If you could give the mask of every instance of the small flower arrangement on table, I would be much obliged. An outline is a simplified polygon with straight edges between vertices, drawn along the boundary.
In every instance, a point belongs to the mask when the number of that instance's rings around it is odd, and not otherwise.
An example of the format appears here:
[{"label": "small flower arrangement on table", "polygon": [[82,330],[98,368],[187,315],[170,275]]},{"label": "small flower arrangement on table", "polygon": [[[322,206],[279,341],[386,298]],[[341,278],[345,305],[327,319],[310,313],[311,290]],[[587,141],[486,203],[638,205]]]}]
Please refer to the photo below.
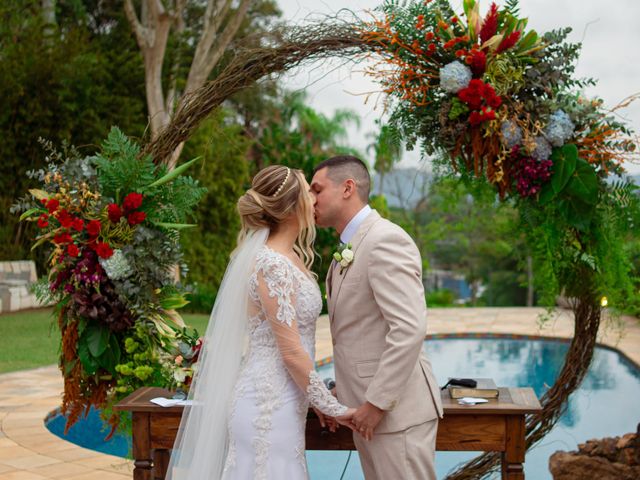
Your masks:
[{"label": "small flower arrangement on table", "polygon": [[122,419],[110,409],[115,403],[141,386],[175,387],[175,377],[184,367],[167,360],[188,335],[177,309],[187,304],[186,291],[176,280],[176,266],[186,275],[180,245],[180,230],[194,225],[185,223],[205,191],[194,179],[181,175],[197,158],[169,172],[164,166],[156,166],[150,157],[140,155],[140,147],[114,127],[97,155],[82,157],[74,148],[62,155],[45,142],[49,155],[48,169],[30,173],[31,177],[41,182],[41,188],[32,190],[14,206],[14,211],[22,211],[21,220],[36,223],[38,231],[33,247],[50,246],[48,274],[36,290],[41,299],[53,303],[62,337],[59,365],[64,377],[63,413],[67,415],[67,429],[91,406],[100,407],[114,429]]},{"label": "small flower arrangement on table", "polygon": [[190,386],[197,371],[197,363],[203,343],[203,338],[198,336],[198,332],[194,330],[192,334],[185,327],[181,331],[177,332],[176,337],[175,349],[170,354],[168,359],[170,363],[168,367],[173,373],[169,388],[178,392],[174,398],[186,399]]}]

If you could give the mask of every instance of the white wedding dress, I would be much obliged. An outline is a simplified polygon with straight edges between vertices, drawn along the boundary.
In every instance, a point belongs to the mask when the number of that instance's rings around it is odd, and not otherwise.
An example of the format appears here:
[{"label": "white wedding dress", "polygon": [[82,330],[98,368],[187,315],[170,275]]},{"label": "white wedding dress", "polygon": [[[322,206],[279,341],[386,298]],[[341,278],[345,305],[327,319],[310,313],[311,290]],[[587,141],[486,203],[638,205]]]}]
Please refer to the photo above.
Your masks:
[{"label": "white wedding dress", "polygon": [[223,480],[295,480],[308,478],[305,454],[305,436],[306,416],[309,403],[327,415],[341,416],[348,410],[333,397],[313,368],[316,320],[322,308],[321,294],[316,281],[302,271],[287,257],[264,245],[257,253],[254,269],[249,282],[249,341],[232,397],[228,428],[228,449],[223,476]]}]

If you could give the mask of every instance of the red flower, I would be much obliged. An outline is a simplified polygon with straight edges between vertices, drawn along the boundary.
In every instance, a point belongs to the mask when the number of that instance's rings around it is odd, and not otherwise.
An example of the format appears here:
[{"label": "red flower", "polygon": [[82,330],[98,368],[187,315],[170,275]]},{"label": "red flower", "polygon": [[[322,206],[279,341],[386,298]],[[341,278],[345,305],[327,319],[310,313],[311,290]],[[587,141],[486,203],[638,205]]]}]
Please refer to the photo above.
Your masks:
[{"label": "red flower", "polygon": [[457,44],[458,42],[457,38],[455,38],[448,41],[444,44],[444,48],[447,49],[451,48]]},{"label": "red flower", "polygon": [[470,61],[469,63],[472,71],[476,76],[480,76],[484,73],[486,66],[486,55],[483,51],[477,50],[472,50],[470,57]]},{"label": "red flower", "polygon": [[94,248],[96,253],[97,253],[100,258],[106,259],[110,258],[113,254],[113,251],[107,242],[98,242]]},{"label": "red flower", "polygon": [[430,45],[429,43],[428,49],[429,53],[434,53],[436,50],[436,45],[432,43]]},{"label": "red flower", "polygon": [[135,210],[140,207],[142,203],[143,195],[138,193],[133,192],[129,194],[124,198],[123,205],[125,212]]},{"label": "red flower", "polygon": [[496,51],[496,54],[500,53],[514,46],[518,41],[520,37],[521,31],[515,31],[510,34],[504,37],[501,42]]},{"label": "red flower", "polygon": [[479,92],[475,91],[470,87],[466,87],[468,88],[463,89],[458,92],[458,96],[460,100],[466,103],[472,110],[476,110],[480,108],[482,103],[482,99]]},{"label": "red flower", "polygon": [[42,214],[39,218],[37,224],[39,228],[44,228],[48,226],[49,224],[48,219],[48,215],[46,214]]},{"label": "red flower", "polygon": [[46,206],[48,200],[46,199],[40,199],[40,203],[44,206]]},{"label": "red flower", "polygon": [[425,34],[425,38],[427,41],[431,41],[434,37],[434,33],[432,32],[428,32]]},{"label": "red flower", "polygon": [[494,109],[499,107],[500,106],[502,102],[502,98],[499,96],[495,95],[495,96],[487,100],[487,104]]},{"label": "red flower", "polygon": [[67,250],[68,254],[72,257],[77,257],[79,254],[79,248],[74,244],[72,243],[68,245]]},{"label": "red flower", "polygon": [[108,205],[108,216],[109,218],[112,223],[118,223],[120,219],[123,215],[123,213],[121,209],[117,204],[113,203]]},{"label": "red flower", "polygon": [[69,233],[63,233],[54,236],[53,241],[54,243],[59,244],[72,243],[73,240]]},{"label": "red flower", "polygon": [[479,79],[472,79],[469,84],[468,88],[474,92],[480,94],[484,85],[483,81]]},{"label": "red flower", "polygon": [[87,227],[87,232],[90,236],[94,237],[98,235],[100,232],[101,228],[101,224],[99,220],[92,220],[88,222]]},{"label": "red flower", "polygon": [[59,210],[56,216],[62,227],[67,228],[71,228],[71,226],[73,222],[73,217],[67,212],[69,211],[62,209],[64,210]]},{"label": "red flower", "polygon": [[467,104],[472,111],[469,116],[469,121],[472,126],[476,126],[483,122],[496,119],[494,108],[498,108],[501,104],[502,100],[500,96],[496,95],[494,88],[489,84],[485,84],[481,79],[472,79],[467,88],[463,89],[458,92],[458,98]]},{"label": "red flower", "polygon": [[74,218],[72,222],[72,228],[77,231],[80,232],[83,230],[84,226],[84,220],[83,220],[79,218]]},{"label": "red flower", "polygon": [[54,213],[58,208],[59,206],[59,201],[56,199],[51,199],[46,202],[46,207],[50,214]]},{"label": "red flower", "polygon": [[496,4],[492,3],[490,10],[483,22],[480,32],[480,37],[481,43],[485,42],[495,35],[497,33],[498,21],[498,8]]},{"label": "red flower", "polygon": [[129,214],[127,218],[129,225],[133,226],[141,223],[145,220],[146,216],[147,215],[143,212],[137,211],[139,212],[133,212]]},{"label": "red flower", "polygon": [[482,107],[481,111],[473,111],[470,115],[469,120],[472,126],[478,125],[483,122],[493,120],[495,119],[495,112],[492,110],[488,110],[487,107]]}]

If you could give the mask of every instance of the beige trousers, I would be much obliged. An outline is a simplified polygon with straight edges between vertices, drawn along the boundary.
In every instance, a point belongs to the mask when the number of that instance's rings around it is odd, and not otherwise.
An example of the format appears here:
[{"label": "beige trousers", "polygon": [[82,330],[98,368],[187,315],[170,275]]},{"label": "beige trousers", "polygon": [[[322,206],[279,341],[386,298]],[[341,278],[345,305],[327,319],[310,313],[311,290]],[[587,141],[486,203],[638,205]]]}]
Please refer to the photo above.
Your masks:
[{"label": "beige trousers", "polygon": [[361,463],[366,480],[436,480],[435,465],[435,449],[438,418],[399,432],[375,434],[371,441],[366,441],[359,435],[354,433],[354,442],[359,454]]}]

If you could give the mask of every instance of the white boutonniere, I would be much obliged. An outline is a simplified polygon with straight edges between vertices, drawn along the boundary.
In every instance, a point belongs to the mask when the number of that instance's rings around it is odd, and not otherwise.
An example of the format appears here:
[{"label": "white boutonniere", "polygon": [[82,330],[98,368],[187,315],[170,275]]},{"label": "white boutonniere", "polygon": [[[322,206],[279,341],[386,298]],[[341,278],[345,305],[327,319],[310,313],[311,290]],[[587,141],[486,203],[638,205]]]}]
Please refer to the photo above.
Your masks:
[{"label": "white boutonniere", "polygon": [[354,253],[352,249],[352,245],[350,243],[344,244],[341,243],[338,247],[337,251],[333,255],[334,260],[340,264],[340,274],[342,274],[343,270],[347,268],[352,262],[354,258]]}]

